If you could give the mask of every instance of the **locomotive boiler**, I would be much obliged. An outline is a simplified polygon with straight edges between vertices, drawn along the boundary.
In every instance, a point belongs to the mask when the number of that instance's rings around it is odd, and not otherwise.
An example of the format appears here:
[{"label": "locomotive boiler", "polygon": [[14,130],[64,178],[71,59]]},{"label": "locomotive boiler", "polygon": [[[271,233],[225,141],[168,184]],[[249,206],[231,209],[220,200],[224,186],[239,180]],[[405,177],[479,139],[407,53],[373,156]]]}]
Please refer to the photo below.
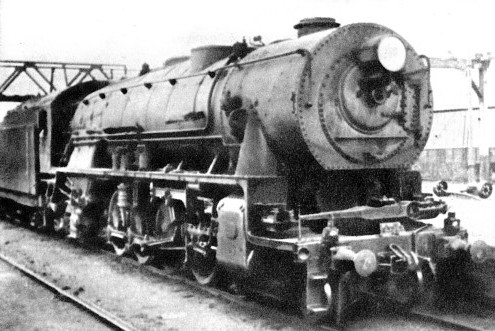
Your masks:
[{"label": "locomotive boiler", "polygon": [[431,128],[432,104],[428,58],[418,55],[407,41],[390,29],[376,24],[361,23],[342,26],[328,18],[304,19],[296,25],[299,38],[267,44],[239,42],[231,46],[205,46],[192,49],[191,56],[168,59],[163,68],[135,78],[114,82],[83,97],[71,121],[71,135],[66,147],[70,161],[53,169],[53,177],[42,193],[45,223],[66,231],[74,238],[104,235],[117,254],[132,253],[144,264],[158,254],[183,254],[185,264],[201,284],[209,284],[224,276],[248,289],[282,299],[305,314],[330,314],[339,322],[352,302],[369,295],[383,297],[406,305],[416,302],[436,281],[436,265],[455,256],[458,251],[471,252],[475,260],[484,256],[484,245],[470,246],[455,214],[449,213],[440,229],[425,222],[447,211],[446,204],[421,193],[421,175],[409,169],[425,146]]}]

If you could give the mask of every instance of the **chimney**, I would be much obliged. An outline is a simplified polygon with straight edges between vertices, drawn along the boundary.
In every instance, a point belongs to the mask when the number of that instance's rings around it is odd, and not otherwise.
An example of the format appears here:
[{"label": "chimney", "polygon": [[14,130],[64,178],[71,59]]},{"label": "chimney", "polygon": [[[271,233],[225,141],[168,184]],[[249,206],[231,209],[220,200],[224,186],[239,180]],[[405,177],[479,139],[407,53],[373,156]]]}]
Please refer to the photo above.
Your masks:
[{"label": "chimney", "polygon": [[298,38],[306,35],[325,30],[338,27],[340,26],[340,23],[337,23],[334,18],[324,17],[315,17],[313,18],[307,18],[303,19],[297,24],[293,27],[298,31]]}]

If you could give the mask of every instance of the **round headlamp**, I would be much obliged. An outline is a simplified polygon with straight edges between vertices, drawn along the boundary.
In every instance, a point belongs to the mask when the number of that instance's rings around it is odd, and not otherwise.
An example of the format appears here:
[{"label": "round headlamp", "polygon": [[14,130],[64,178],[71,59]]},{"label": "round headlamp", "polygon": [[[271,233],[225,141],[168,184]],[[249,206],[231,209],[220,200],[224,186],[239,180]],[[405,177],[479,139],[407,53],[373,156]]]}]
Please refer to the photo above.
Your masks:
[{"label": "round headlamp", "polygon": [[377,56],[379,61],[383,67],[389,71],[395,72],[400,71],[404,67],[406,59],[406,50],[405,46],[399,38],[393,36],[389,36],[381,39],[379,42],[377,49]]}]

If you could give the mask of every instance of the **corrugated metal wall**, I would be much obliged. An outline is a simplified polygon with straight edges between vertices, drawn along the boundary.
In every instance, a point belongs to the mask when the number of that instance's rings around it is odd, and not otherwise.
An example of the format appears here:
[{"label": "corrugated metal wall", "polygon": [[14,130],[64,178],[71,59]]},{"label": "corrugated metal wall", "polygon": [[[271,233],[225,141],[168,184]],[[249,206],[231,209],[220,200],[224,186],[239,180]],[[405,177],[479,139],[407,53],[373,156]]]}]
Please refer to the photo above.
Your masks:
[{"label": "corrugated metal wall", "polygon": [[[425,149],[414,166],[414,169],[421,171],[423,178],[427,180],[432,180],[467,181],[467,171],[468,167],[467,154],[471,134],[472,136],[472,146],[475,147],[476,161],[478,164],[480,160],[478,147],[484,145],[489,147],[489,158],[491,163],[492,171],[495,165],[495,108],[491,107],[483,114],[478,110],[473,110],[470,117],[468,110],[464,109],[441,111],[435,112],[431,134]],[[486,125],[481,129],[482,121]]]}]

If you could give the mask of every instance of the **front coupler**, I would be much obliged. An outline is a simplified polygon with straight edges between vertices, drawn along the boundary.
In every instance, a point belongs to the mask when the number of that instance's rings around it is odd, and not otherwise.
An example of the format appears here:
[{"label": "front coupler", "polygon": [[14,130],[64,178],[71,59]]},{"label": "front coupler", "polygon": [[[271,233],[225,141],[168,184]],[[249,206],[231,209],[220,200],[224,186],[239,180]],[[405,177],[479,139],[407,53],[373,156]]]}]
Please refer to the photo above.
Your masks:
[{"label": "front coupler", "polygon": [[[442,284],[454,281],[452,276],[446,275],[444,271],[448,267],[450,275],[463,276],[469,263],[482,262],[494,255],[494,250],[482,242],[468,243],[467,232],[460,227],[460,222],[453,213],[449,213],[442,229],[418,222],[418,226],[406,231],[400,222],[380,223],[380,234],[357,236],[341,235],[333,220],[329,222],[322,234],[322,251],[326,255],[328,279],[326,286],[330,306],[336,320],[340,321],[352,305],[364,298],[370,298],[390,301],[406,307],[433,299],[432,294],[446,289]],[[468,261],[460,264],[460,258]]]}]

